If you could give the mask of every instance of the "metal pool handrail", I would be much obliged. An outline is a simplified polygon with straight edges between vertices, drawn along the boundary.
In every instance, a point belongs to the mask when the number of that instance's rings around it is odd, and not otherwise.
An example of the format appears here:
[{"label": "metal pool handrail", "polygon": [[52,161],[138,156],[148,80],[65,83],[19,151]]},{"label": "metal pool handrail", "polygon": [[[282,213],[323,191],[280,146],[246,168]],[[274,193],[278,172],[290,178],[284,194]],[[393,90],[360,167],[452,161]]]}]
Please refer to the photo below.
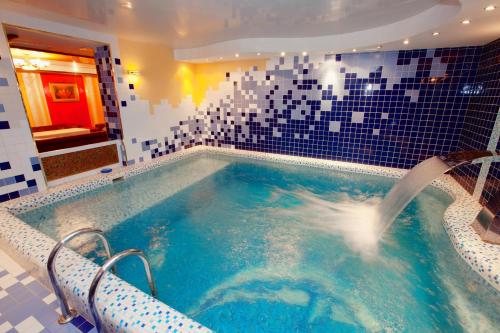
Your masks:
[{"label": "metal pool handrail", "polygon": [[58,283],[55,273],[55,260],[57,255],[63,246],[75,237],[85,234],[94,234],[100,238],[103,244],[108,258],[111,258],[111,252],[109,244],[107,240],[104,236],[102,230],[94,228],[82,228],[68,234],[56,244],[49,255],[47,262],[47,268],[50,281],[60,305],[61,310],[61,314],[58,319],[58,324],[64,324],[68,323],[77,316],[77,312],[69,307],[66,297]]},{"label": "metal pool handrail", "polygon": [[98,287],[103,276],[109,269],[114,267],[118,261],[128,256],[134,255],[140,257],[143,263],[151,292],[152,297],[157,297],[157,290],[153,278],[152,279],[151,267],[148,260],[143,251],[136,249],[128,249],[116,254],[105,262],[96,274],[90,286],[88,296],[88,301],[90,308],[94,321],[97,332],[99,333],[103,332],[100,317],[96,307],[96,296]]}]

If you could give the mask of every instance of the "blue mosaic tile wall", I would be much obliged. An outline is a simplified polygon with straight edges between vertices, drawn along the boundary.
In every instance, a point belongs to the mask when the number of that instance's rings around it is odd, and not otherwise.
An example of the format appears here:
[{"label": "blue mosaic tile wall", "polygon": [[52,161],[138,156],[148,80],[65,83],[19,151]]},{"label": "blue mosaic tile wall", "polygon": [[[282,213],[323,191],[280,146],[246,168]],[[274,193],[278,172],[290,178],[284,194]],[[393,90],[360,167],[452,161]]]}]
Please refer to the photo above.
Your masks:
[{"label": "blue mosaic tile wall", "polygon": [[[132,144],[140,144],[141,150],[145,154],[149,155],[152,159],[172,153],[181,150],[190,148],[198,145],[202,145],[203,121],[196,117],[188,117],[187,119],[179,122],[179,124],[170,128],[171,132],[169,136],[165,136],[161,140],[157,139],[152,139],[143,141],[139,141],[135,138],[130,139]],[[144,162],[144,157],[140,156],[137,162]],[[129,160],[129,165],[135,163],[135,160]]]},{"label": "blue mosaic tile wall", "polygon": [[[482,47],[481,56],[479,60],[475,86],[477,91],[475,95],[471,98],[465,118],[463,129],[458,147],[461,150],[483,150],[487,149],[495,122],[498,116],[500,105],[500,38]],[[482,204],[492,203],[492,199],[495,198],[500,190],[500,163],[493,163],[490,169],[481,199]],[[480,166],[473,165],[461,168],[455,172],[454,177],[472,194],[476,184],[476,180],[480,170]],[[496,144],[496,149],[500,151],[500,140]]]},{"label": "blue mosaic tile wall", "polygon": [[226,79],[231,88],[221,90],[219,98],[208,101],[198,111],[198,116],[204,123],[203,144],[275,153],[313,157],[402,168],[409,168],[426,158],[435,155],[446,154],[457,149],[471,93],[475,88],[475,78],[481,47],[459,48],[425,49],[405,51],[326,55],[319,57],[300,56],[282,57],[270,60],[265,71],[255,69],[244,73],[226,73]]},{"label": "blue mosaic tile wall", "polygon": [[[109,46],[105,45],[104,46],[96,47],[94,51],[94,56],[98,78],[99,86],[106,124],[107,131],[109,140],[123,139],[123,127],[120,115],[120,107],[127,107],[126,101],[118,102],[118,96],[115,84],[119,84],[123,83],[123,78],[119,77],[115,80],[113,66],[121,66],[121,60],[118,58],[112,58]],[[129,164],[127,160],[125,148],[121,144],[120,148],[120,152],[123,166]]]},{"label": "blue mosaic tile wall", "polygon": [[[117,95],[114,78],[113,67],[113,60],[111,57],[109,46],[105,45],[96,48],[94,54],[97,70],[99,85],[106,123],[109,140],[121,139],[123,138],[121,121]],[[120,60],[115,58],[115,65],[120,65]]]}]

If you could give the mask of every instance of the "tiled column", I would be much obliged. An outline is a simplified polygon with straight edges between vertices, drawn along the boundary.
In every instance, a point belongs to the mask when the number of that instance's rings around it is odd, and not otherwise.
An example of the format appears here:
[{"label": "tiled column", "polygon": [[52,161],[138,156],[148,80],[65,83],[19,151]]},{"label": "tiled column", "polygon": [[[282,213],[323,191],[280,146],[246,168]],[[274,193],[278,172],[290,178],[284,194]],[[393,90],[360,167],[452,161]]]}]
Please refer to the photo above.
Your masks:
[{"label": "tiled column", "polygon": [[[500,128],[499,122],[500,94],[500,45],[500,38],[482,47],[476,78],[477,95],[471,98],[468,107],[460,140],[458,146],[459,150],[500,150],[499,132]],[[453,174],[458,181],[483,204],[487,206],[500,190],[500,162],[490,164],[465,166],[457,169]]]},{"label": "tiled column", "polygon": [[[106,123],[107,130],[109,139],[112,140],[118,139],[123,140],[123,130],[120,114],[120,109],[118,101],[118,97],[115,84],[115,77],[113,69],[113,63],[116,65],[120,65],[120,59],[116,58],[112,60],[109,45],[105,45],[96,48],[94,55],[98,77],[99,85]],[[126,152],[123,144],[120,144],[120,150],[121,158],[123,165],[127,164]],[[126,101],[122,101],[120,105],[126,107]]]},{"label": "tiled column", "polygon": [[46,183],[41,168],[20,93],[10,55],[8,43],[3,33],[0,33],[0,80],[0,202],[5,201],[42,190],[46,189]]}]

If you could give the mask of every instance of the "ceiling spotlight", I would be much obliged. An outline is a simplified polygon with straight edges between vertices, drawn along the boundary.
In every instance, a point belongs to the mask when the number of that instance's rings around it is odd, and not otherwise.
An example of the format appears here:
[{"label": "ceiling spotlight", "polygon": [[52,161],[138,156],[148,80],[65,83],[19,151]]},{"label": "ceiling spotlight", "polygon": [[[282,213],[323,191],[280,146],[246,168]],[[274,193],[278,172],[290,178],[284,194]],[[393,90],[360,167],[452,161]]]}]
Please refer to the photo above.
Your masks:
[{"label": "ceiling spotlight", "polygon": [[123,1],[120,3],[123,8],[132,9],[133,9],[133,5],[132,2],[128,1]]},{"label": "ceiling spotlight", "polygon": [[219,57],[219,60],[222,60],[223,58],[224,57]]},{"label": "ceiling spotlight", "polygon": [[235,55],[236,58],[239,58],[239,54],[237,52]]},{"label": "ceiling spotlight", "polygon": [[357,52],[357,49],[354,48],[353,50],[352,48],[352,52]]},{"label": "ceiling spotlight", "polygon": [[307,56],[308,53],[305,51],[303,51],[302,54],[303,56]]},{"label": "ceiling spotlight", "polygon": [[280,53],[281,57],[283,57],[287,54],[284,52],[282,52]]},{"label": "ceiling spotlight", "polygon": [[467,25],[471,23],[472,22],[468,19],[464,19],[461,23],[465,25]]},{"label": "ceiling spotlight", "polygon": [[379,45],[375,48],[380,49],[382,48],[382,45]]},{"label": "ceiling spotlight", "polygon": [[405,39],[403,43],[403,44],[408,45],[409,44],[409,40],[407,39]]},{"label": "ceiling spotlight", "polygon": [[432,35],[433,36],[438,36],[440,33],[436,31],[437,32],[433,32]]},{"label": "ceiling spotlight", "polygon": [[486,7],[483,9],[486,11],[492,11],[496,9],[496,6],[494,5],[490,5]]},{"label": "ceiling spotlight", "polygon": [[258,51],[257,56],[260,56],[262,54],[259,52]]}]

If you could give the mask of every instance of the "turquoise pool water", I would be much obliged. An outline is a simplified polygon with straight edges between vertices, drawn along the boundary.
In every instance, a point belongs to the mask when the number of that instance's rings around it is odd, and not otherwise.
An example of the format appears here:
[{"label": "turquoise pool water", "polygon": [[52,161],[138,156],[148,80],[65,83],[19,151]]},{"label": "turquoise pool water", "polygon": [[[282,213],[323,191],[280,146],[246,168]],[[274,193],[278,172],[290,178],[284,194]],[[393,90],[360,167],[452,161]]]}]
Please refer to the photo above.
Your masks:
[{"label": "turquoise pool water", "polygon": [[[341,203],[348,206],[382,197],[395,182],[386,178],[212,156],[191,158],[95,191],[23,214],[21,219],[55,239],[78,227],[96,226],[104,229],[115,252],[132,247],[143,249],[150,258],[161,300],[217,332],[495,332],[500,326],[500,296],[490,287],[483,284],[454,251],[442,225],[443,212],[452,201],[446,194],[434,189],[427,189],[412,202],[393,225],[374,255],[366,256],[353,248],[351,242],[328,225],[353,221],[331,221],[336,215],[328,215],[328,203]],[[118,275],[148,292],[140,261],[132,258],[118,266]],[[81,244],[80,251],[93,257],[99,249]]]}]

